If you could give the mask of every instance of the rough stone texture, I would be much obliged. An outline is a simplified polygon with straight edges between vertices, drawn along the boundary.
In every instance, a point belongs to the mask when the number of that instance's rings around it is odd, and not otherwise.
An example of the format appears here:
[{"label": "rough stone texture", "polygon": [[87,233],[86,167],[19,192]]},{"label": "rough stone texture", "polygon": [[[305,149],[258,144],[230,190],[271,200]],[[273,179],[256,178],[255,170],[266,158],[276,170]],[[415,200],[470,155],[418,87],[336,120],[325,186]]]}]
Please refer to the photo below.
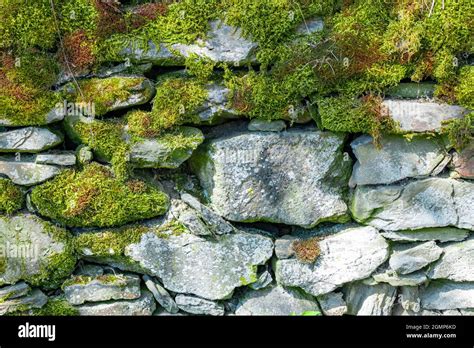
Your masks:
[{"label": "rough stone texture", "polygon": [[401,83],[387,90],[386,95],[398,99],[410,99],[429,98],[433,97],[436,85],[434,83],[426,82],[420,83],[411,82],[407,83]]},{"label": "rough stone texture", "polygon": [[48,297],[39,289],[34,289],[28,295],[21,297],[9,299],[0,303],[0,316],[9,313],[17,311],[23,311],[34,308],[41,308],[48,302]]},{"label": "rough stone texture", "polygon": [[0,132],[0,152],[24,152],[35,153],[47,150],[59,144],[63,141],[63,136],[46,128],[31,127],[27,127],[4,132]]},{"label": "rough stone texture", "polygon": [[57,175],[61,172],[61,168],[55,166],[35,163],[35,156],[22,155],[18,157],[13,156],[0,156],[0,175],[5,175],[16,184],[26,186],[37,185]]},{"label": "rough stone texture", "polygon": [[399,288],[398,300],[395,306],[392,315],[424,315],[423,311],[421,307],[419,295],[419,287],[415,286],[403,286]]},{"label": "rough stone texture", "polygon": [[294,256],[296,254],[295,253],[292,247],[293,243],[293,242],[298,239],[294,236],[290,235],[285,235],[275,241],[275,255],[276,255],[278,259],[288,259]]},{"label": "rough stone texture", "polygon": [[286,132],[246,132],[230,134],[226,136],[211,140],[197,150],[190,160],[191,166],[198,176],[214,210],[228,220],[246,222],[263,221],[310,227],[322,221],[339,221],[347,219],[347,206],[343,199],[343,190],[347,183],[350,159],[342,154],[343,136],[327,132],[299,130],[293,130]]},{"label": "rough stone texture", "polygon": [[254,290],[259,290],[264,288],[273,283],[273,278],[271,274],[268,270],[266,270],[260,274],[256,282],[250,284],[249,287]]},{"label": "rough stone texture", "polygon": [[17,298],[26,295],[31,289],[29,285],[22,281],[17,283],[13,285],[1,287],[0,290],[0,302],[10,299]]},{"label": "rough stone texture", "polygon": [[367,227],[359,227],[357,228],[348,228],[338,233],[329,236],[319,241],[320,254],[314,263],[303,263],[296,259],[277,260],[276,265],[276,273],[277,281],[283,285],[301,288],[310,294],[316,296],[331,292],[343,284],[368,277],[387,259],[389,254],[388,245],[375,228]]},{"label": "rough stone texture", "polygon": [[317,298],[320,305],[322,311],[324,315],[329,316],[341,316],[347,313],[347,307],[345,302],[343,298],[343,294],[339,292],[333,292],[326,294],[322,295]]},{"label": "rough stone texture", "polygon": [[156,303],[151,293],[146,290],[142,290],[142,294],[140,298],[133,300],[122,300],[100,303],[94,303],[81,305],[75,307],[81,316],[151,316],[156,308]]},{"label": "rough stone texture", "polygon": [[360,186],[356,188],[351,207],[353,216],[356,220],[383,230],[392,231],[438,227],[452,226],[474,230],[474,214],[472,214],[472,207],[474,203],[474,183],[443,178],[430,178],[422,180],[405,183],[399,185],[379,186],[374,187]]},{"label": "rough stone texture", "polygon": [[74,152],[66,151],[60,151],[62,152],[57,152],[43,153],[36,155],[36,160],[34,161],[38,164],[44,164],[62,166],[74,166],[76,163],[76,156]]},{"label": "rough stone texture", "polygon": [[383,272],[378,273],[372,275],[374,280],[379,283],[387,283],[395,287],[400,286],[416,286],[425,283],[428,279],[424,272],[420,271],[404,275],[397,274],[394,270],[388,269]]},{"label": "rough stone texture", "polygon": [[211,300],[215,300],[229,298],[236,287],[252,283],[257,281],[256,266],[264,263],[273,255],[273,243],[270,238],[255,234],[240,232],[220,236],[216,239],[207,239],[187,233],[161,238],[151,232],[143,234],[140,243],[128,245],[125,253],[130,259],[139,263],[149,274],[157,276],[163,283],[165,288],[174,292],[192,294]]},{"label": "rough stone texture", "polygon": [[427,309],[441,310],[474,308],[474,283],[471,282],[459,283],[447,281],[434,281],[429,284],[429,286],[422,290],[420,294],[422,308]]},{"label": "rough stone texture", "polygon": [[179,308],[174,300],[168,292],[156,279],[152,278],[147,275],[144,275],[143,278],[146,286],[152,293],[157,302],[168,312],[173,314],[178,312]]},{"label": "rough stone texture", "polygon": [[248,126],[248,130],[251,131],[257,131],[278,132],[282,131],[287,128],[286,127],[286,123],[284,121],[280,120],[272,121],[257,119],[253,119],[249,122]]},{"label": "rough stone texture", "polygon": [[178,294],[175,299],[176,303],[180,309],[185,312],[193,314],[202,315],[220,316],[224,315],[224,305],[208,300],[193,296]]},{"label": "rough stone texture", "polygon": [[434,241],[431,241],[420,244],[414,246],[410,244],[406,245],[398,245],[394,246],[393,251],[389,260],[390,267],[399,274],[405,275],[418,270],[439,259],[444,250],[438,247]]},{"label": "rough stone texture", "polygon": [[346,291],[347,314],[356,315],[382,315],[386,316],[391,314],[394,303],[396,299],[396,288],[388,284],[367,285],[363,282],[356,282],[348,285]]},{"label": "rough stone texture", "polygon": [[24,280],[35,285],[42,285],[46,286],[51,281],[53,277],[58,278],[65,277],[72,273],[72,269],[56,269],[59,265],[55,265],[54,269],[50,269],[51,265],[55,258],[64,259],[75,259],[71,249],[67,247],[70,242],[66,231],[56,227],[50,223],[30,214],[22,214],[9,217],[5,216],[0,216],[0,245],[2,248],[5,264],[5,268],[0,274],[0,285],[5,284],[13,284],[20,280]]},{"label": "rough stone texture", "polygon": [[229,107],[230,102],[228,97],[230,92],[230,90],[223,85],[218,83],[206,84],[205,88],[207,92],[207,96],[206,100],[202,106],[198,108],[197,112],[199,119],[198,125],[213,125],[221,123],[225,120],[239,118],[239,112]]},{"label": "rough stone texture", "polygon": [[442,124],[442,122],[450,119],[461,118],[469,112],[464,108],[456,105],[442,104],[421,99],[411,100],[393,100],[389,99],[383,101],[382,106],[387,109],[392,119],[400,123],[401,130],[408,132],[421,132],[440,131]]},{"label": "rough stone texture", "polygon": [[351,146],[356,157],[357,161],[354,166],[349,186],[364,185],[385,184],[392,183],[407,178],[429,176],[448,155],[440,139],[429,139],[425,137],[415,137],[410,141],[401,136],[386,136],[382,138],[381,143],[382,148],[378,148],[374,145],[372,137],[364,135],[352,141]]},{"label": "rough stone texture", "polygon": [[73,305],[79,305],[85,302],[94,302],[123,299],[135,299],[140,297],[140,279],[137,275],[129,274],[119,274],[114,275],[112,274],[98,276],[89,278],[81,277],[72,277],[72,284],[67,281],[62,288],[64,292],[66,300]]},{"label": "rough stone texture", "polygon": [[405,242],[417,242],[435,240],[442,242],[457,241],[461,241],[465,239],[469,236],[469,231],[467,230],[460,229],[448,227],[443,227],[441,228],[430,228],[422,229],[411,231],[412,230],[402,231],[393,231],[383,232],[382,235],[386,238],[394,241]]},{"label": "rough stone texture", "polygon": [[459,177],[469,179],[474,179],[474,140],[468,146],[458,153],[454,153],[453,158],[451,165]]},{"label": "rough stone texture", "polygon": [[268,315],[277,316],[302,315],[306,312],[319,312],[320,310],[317,302],[313,297],[301,293],[292,289],[274,285],[258,291],[253,290],[249,290],[240,298],[238,306],[235,313],[237,315],[250,315],[259,316]]},{"label": "rough stone texture", "polygon": [[470,281],[474,281],[474,238],[471,238],[463,242],[455,243],[451,243],[442,248],[444,253],[440,260],[439,260],[431,266],[428,275],[431,279],[447,279],[460,282]]}]

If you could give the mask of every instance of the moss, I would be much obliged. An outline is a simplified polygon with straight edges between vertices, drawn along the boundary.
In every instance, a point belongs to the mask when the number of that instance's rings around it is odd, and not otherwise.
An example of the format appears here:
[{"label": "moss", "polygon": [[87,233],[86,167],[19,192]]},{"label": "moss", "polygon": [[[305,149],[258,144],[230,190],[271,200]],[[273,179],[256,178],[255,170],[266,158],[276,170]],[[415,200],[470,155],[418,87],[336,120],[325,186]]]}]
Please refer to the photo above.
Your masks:
[{"label": "moss", "polygon": [[60,25],[61,31],[65,34],[74,32],[78,30],[83,30],[90,38],[96,33],[99,16],[99,13],[93,1],[89,0],[67,0],[62,3],[59,9]]},{"label": "moss", "polygon": [[466,147],[474,138],[474,112],[470,112],[469,114],[460,119],[453,119],[448,121],[443,124],[442,129],[442,133],[447,135],[450,144],[458,151],[460,151]]},{"label": "moss", "polygon": [[102,275],[95,277],[88,276],[82,275],[76,275],[68,279],[62,284],[61,288],[64,290],[66,287],[76,285],[86,285],[96,280],[97,281],[103,284],[112,284],[118,286],[127,286],[126,278],[122,275],[108,274],[104,274],[106,275]]},{"label": "moss", "polygon": [[298,260],[305,263],[314,263],[320,254],[319,241],[321,241],[317,238],[309,238],[311,239],[293,241],[292,245],[292,249],[293,249]]},{"label": "moss", "polygon": [[24,197],[23,193],[19,187],[13,184],[10,180],[6,179],[0,178],[0,213],[12,214],[16,211],[21,209],[24,204]]},{"label": "moss", "polygon": [[54,298],[50,298],[46,304],[42,308],[38,309],[32,309],[29,315],[40,316],[76,316],[80,314],[77,309],[66,301],[63,297],[56,297]]},{"label": "moss", "polygon": [[3,256],[0,256],[0,273],[4,273],[5,272],[7,268],[7,264],[8,260],[5,256],[1,255]]},{"label": "moss", "polygon": [[461,67],[459,77],[459,81],[455,89],[456,98],[459,104],[469,109],[474,110],[474,66],[466,66],[462,68]]},{"label": "moss", "polygon": [[196,77],[199,81],[206,81],[210,78],[213,73],[215,63],[210,59],[205,57],[201,57],[194,53],[191,53],[185,60],[185,64],[187,72],[192,76]]},{"label": "moss", "polygon": [[124,183],[116,178],[109,169],[96,163],[90,163],[82,171],[66,170],[54,179],[34,188],[31,195],[32,202],[37,208],[40,214],[53,219],[67,226],[74,227],[106,227],[122,225],[126,223],[149,218],[164,214],[168,208],[169,200],[165,193],[145,184],[143,192],[134,192]]}]

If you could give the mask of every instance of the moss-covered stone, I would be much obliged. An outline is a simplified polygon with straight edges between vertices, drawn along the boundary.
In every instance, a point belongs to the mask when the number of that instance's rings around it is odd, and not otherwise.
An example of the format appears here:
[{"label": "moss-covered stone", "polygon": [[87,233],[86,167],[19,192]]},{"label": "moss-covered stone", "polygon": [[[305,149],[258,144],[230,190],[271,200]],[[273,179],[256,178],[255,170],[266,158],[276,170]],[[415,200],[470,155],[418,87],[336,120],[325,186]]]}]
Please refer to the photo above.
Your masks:
[{"label": "moss-covered stone", "polygon": [[11,214],[18,210],[22,208],[24,203],[24,198],[23,193],[19,187],[13,184],[10,180],[6,179],[0,178],[0,213]]},{"label": "moss-covered stone", "polygon": [[120,225],[138,220],[150,218],[164,214],[168,208],[169,202],[167,195],[139,180],[130,180],[123,182],[117,179],[109,169],[96,163],[86,165],[82,171],[74,170],[67,170],[54,179],[34,188],[30,198],[40,214],[48,217],[70,227],[106,227]]}]

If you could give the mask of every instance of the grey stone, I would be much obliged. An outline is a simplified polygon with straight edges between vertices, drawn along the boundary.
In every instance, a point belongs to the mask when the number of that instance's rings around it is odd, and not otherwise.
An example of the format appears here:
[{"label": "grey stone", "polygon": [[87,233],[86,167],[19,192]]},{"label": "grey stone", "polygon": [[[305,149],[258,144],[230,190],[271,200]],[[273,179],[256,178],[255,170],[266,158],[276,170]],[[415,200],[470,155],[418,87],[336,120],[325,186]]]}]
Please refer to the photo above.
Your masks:
[{"label": "grey stone", "polygon": [[431,279],[447,279],[460,282],[474,281],[474,238],[471,238],[463,242],[455,243],[451,243],[443,247],[444,254],[438,261],[431,266],[428,275]]},{"label": "grey stone", "polygon": [[348,310],[346,314],[357,315],[375,315],[384,316],[391,315],[394,302],[395,304],[397,288],[387,284],[367,285],[362,282],[356,282],[348,285],[346,289],[346,297],[345,295]]},{"label": "grey stone", "polygon": [[387,99],[382,102],[382,106],[386,108],[389,114],[393,120],[399,122],[402,131],[411,132],[436,132],[440,131],[443,121],[464,117],[469,112],[465,108],[456,105],[442,104],[422,99],[410,100],[399,100]]},{"label": "grey stone", "polygon": [[156,308],[156,304],[152,294],[146,290],[142,290],[142,294],[140,298],[132,300],[121,300],[98,303],[93,303],[81,305],[75,307],[81,316],[151,316]]},{"label": "grey stone", "polygon": [[358,186],[355,190],[351,207],[353,217],[358,221],[386,231],[394,231],[435,227],[453,226],[473,230],[474,226],[474,214],[472,214],[472,207],[474,203],[474,183],[444,178],[430,178],[422,180],[409,182],[396,185],[370,187],[366,186]]},{"label": "grey stone", "polygon": [[407,178],[418,177],[427,177],[436,169],[440,169],[438,166],[448,155],[441,140],[437,139],[430,139],[426,137],[415,137],[409,140],[401,136],[384,136],[381,141],[381,148],[378,148],[374,145],[372,137],[364,135],[352,141],[351,146],[356,157],[357,161],[354,166],[350,182],[351,188],[360,185],[389,184]]},{"label": "grey stone", "polygon": [[[71,240],[67,231],[37,217],[30,214],[21,214],[13,216],[0,216],[0,242],[5,260],[4,269],[0,274],[0,285],[7,284],[13,284],[20,280],[24,280],[31,284],[48,288],[59,286],[58,281],[72,273],[75,262],[75,257],[70,246]],[[61,267],[54,266],[55,259],[63,259]]]},{"label": "grey stone", "polygon": [[389,252],[387,243],[373,227],[359,227],[355,228],[349,228],[324,238],[319,241],[320,254],[314,263],[304,263],[296,259],[277,260],[275,270],[277,281],[282,285],[302,288],[306,292],[315,296],[331,292],[343,284],[368,277],[388,258]]},{"label": "grey stone", "polygon": [[298,239],[294,236],[290,235],[285,235],[275,241],[275,255],[276,255],[278,259],[288,259],[294,256],[296,254],[295,253],[292,247],[293,243],[293,242]]},{"label": "grey stone", "polygon": [[0,316],[17,311],[25,311],[29,309],[36,308],[42,308],[48,301],[48,297],[39,289],[34,289],[28,295],[21,297],[9,299],[0,303]]},{"label": "grey stone", "polygon": [[190,159],[191,167],[198,176],[205,192],[211,203],[211,207],[220,215],[231,221],[248,222],[262,221],[311,227],[323,221],[347,221],[347,207],[343,195],[350,169],[350,159],[342,153],[343,136],[331,133],[312,130],[291,130],[286,132],[239,132],[205,142]]},{"label": "grey stone", "polygon": [[279,286],[273,286],[260,290],[247,290],[243,296],[239,299],[239,303],[235,313],[237,315],[247,315],[260,316],[267,315],[278,316],[299,315],[303,315],[307,312],[320,312],[317,301],[311,296],[300,293],[296,290]]},{"label": "grey stone", "polygon": [[167,312],[175,314],[179,311],[177,304],[168,292],[156,279],[152,278],[147,275],[143,275],[143,279],[147,288],[151,291],[153,295],[156,300]]},{"label": "grey stone", "polygon": [[90,163],[93,159],[94,158],[93,153],[90,147],[88,146],[83,145],[79,145],[76,150],[77,162],[80,164],[84,165]]},{"label": "grey stone", "polygon": [[35,153],[47,150],[63,142],[63,137],[57,132],[53,132],[47,128],[29,127],[23,128],[17,129],[4,132],[0,132],[0,152],[22,152]]},{"label": "grey stone", "polygon": [[14,183],[18,185],[29,186],[36,185],[54,177],[61,172],[61,168],[55,166],[35,163],[36,156],[22,155],[18,157],[11,155],[13,156],[0,156],[0,174],[8,177]]},{"label": "grey stone", "polygon": [[17,283],[13,285],[5,286],[0,288],[0,303],[5,301],[6,300],[20,297],[26,295],[31,289],[29,285],[22,281]]},{"label": "grey stone", "polygon": [[396,245],[389,260],[390,267],[399,274],[405,275],[418,270],[439,259],[444,250],[438,247],[434,241],[430,241],[425,243],[414,245]]},{"label": "grey stone", "polygon": [[74,276],[66,281],[62,287],[67,301],[74,305],[79,305],[85,302],[97,302],[110,300],[129,299],[135,299],[140,297],[140,279],[137,275],[129,274],[122,274],[107,274],[96,276]]},{"label": "grey stone", "polygon": [[195,210],[181,200],[172,199],[170,213],[181,223],[193,234],[199,236],[212,236],[213,234],[206,224],[202,219],[201,215]]},{"label": "grey stone", "polygon": [[374,280],[379,283],[387,283],[395,287],[400,286],[416,286],[425,283],[428,279],[424,272],[421,271],[403,275],[401,274],[397,274],[393,269],[388,269],[383,272],[377,273],[372,275]]},{"label": "grey stone", "polygon": [[202,315],[220,316],[224,315],[224,306],[216,302],[193,296],[178,294],[175,299],[176,303],[180,309],[188,313]]},{"label": "grey stone", "polygon": [[454,153],[453,159],[451,165],[458,177],[469,179],[474,179],[474,141],[471,141],[469,145],[462,150],[462,151],[458,153]]},{"label": "grey stone", "polygon": [[226,120],[238,118],[241,114],[236,110],[232,109],[229,105],[230,103],[229,96],[230,90],[220,83],[211,83],[204,86],[207,92],[207,96],[206,100],[202,106],[198,108],[197,113],[200,121],[194,123],[201,125],[213,125],[221,123]]},{"label": "grey stone", "polygon": [[78,268],[75,273],[77,275],[82,275],[91,277],[95,277],[103,275],[105,270],[103,266],[92,264],[83,264],[81,261],[78,266]]},{"label": "grey stone", "polygon": [[320,18],[311,18],[313,19],[306,20],[300,25],[298,26],[296,30],[297,34],[304,35],[310,35],[316,32],[323,30],[324,26],[324,21]]},{"label": "grey stone", "polygon": [[65,151],[63,152],[59,152],[43,153],[36,155],[36,164],[42,164],[62,166],[74,166],[76,163],[76,156],[74,152]]},{"label": "grey stone", "polygon": [[424,315],[423,311],[421,308],[419,293],[419,286],[401,286],[399,289],[398,300],[393,311],[392,315]]},{"label": "grey stone", "polygon": [[256,282],[250,284],[249,287],[254,290],[259,290],[264,288],[271,284],[273,282],[273,278],[271,274],[268,270],[266,270],[260,274]]},{"label": "grey stone", "polygon": [[461,241],[465,239],[469,236],[469,231],[461,229],[448,227],[443,227],[439,228],[428,228],[416,230],[396,231],[392,231],[382,232],[383,237],[394,241],[405,242],[412,242],[436,240],[440,242]]},{"label": "grey stone", "polygon": [[420,292],[420,295],[422,308],[430,310],[440,310],[461,309],[474,308],[474,283],[470,282],[465,282],[459,283],[447,281],[432,281],[429,285]]},{"label": "grey stone", "polygon": [[286,128],[286,124],[284,121],[280,120],[272,121],[257,119],[253,119],[249,122],[248,126],[248,130],[251,131],[275,132],[279,132],[284,130]]},{"label": "grey stone", "polygon": [[324,315],[329,316],[341,316],[347,313],[347,307],[345,302],[343,298],[343,294],[339,292],[331,292],[317,297],[319,303],[322,311]]},{"label": "grey stone", "polygon": [[433,97],[436,85],[433,83],[426,82],[422,83],[417,83],[413,82],[411,83],[401,83],[395,86],[388,89],[385,95],[395,98],[405,99],[409,99],[432,98]]}]

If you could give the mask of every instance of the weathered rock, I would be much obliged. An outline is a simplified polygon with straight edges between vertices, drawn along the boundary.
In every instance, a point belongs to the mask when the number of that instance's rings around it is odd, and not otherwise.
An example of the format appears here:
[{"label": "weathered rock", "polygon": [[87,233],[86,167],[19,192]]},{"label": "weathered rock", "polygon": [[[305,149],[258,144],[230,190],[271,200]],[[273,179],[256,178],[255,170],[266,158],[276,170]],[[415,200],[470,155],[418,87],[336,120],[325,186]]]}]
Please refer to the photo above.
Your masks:
[{"label": "weathered rock", "polygon": [[83,145],[79,145],[76,150],[76,152],[77,162],[80,164],[85,165],[91,162],[94,158],[93,153],[90,147],[88,146]]},{"label": "weathered rock", "polygon": [[251,131],[275,132],[279,132],[284,130],[286,128],[286,124],[284,121],[280,120],[272,121],[257,119],[253,119],[249,122],[248,126],[248,130]]},{"label": "weathered rock", "polygon": [[75,307],[81,316],[151,316],[156,308],[156,304],[152,294],[146,290],[142,290],[142,294],[140,298],[133,300],[120,300],[108,302],[86,304]]},{"label": "weathered rock", "polygon": [[411,100],[395,100],[387,99],[382,102],[382,106],[386,108],[391,118],[395,121],[399,122],[402,131],[411,132],[425,132],[440,131],[443,121],[464,117],[469,112],[464,108],[456,105],[442,104],[421,99]]},{"label": "weathered rock", "polygon": [[419,242],[423,241],[436,240],[440,242],[459,241],[466,239],[469,235],[469,231],[467,230],[460,229],[448,227],[444,227],[440,228],[428,228],[416,230],[396,231],[388,231],[382,233],[383,237],[394,241],[407,242]]},{"label": "weathered rock", "polygon": [[474,281],[474,238],[471,238],[463,242],[455,243],[451,243],[443,247],[442,249],[444,253],[440,260],[439,260],[431,266],[428,275],[431,279],[447,279],[460,282]]},{"label": "weathered rock", "polygon": [[343,294],[339,292],[332,292],[327,294],[321,295],[317,298],[320,305],[322,311],[324,315],[329,316],[341,316],[347,313],[347,307],[345,302],[343,298]]},{"label": "weathered rock", "polygon": [[78,266],[78,268],[75,272],[76,275],[82,275],[92,277],[97,277],[103,275],[105,270],[103,266],[92,264],[83,264],[81,261]]},{"label": "weathered rock", "polygon": [[74,305],[79,305],[85,302],[95,302],[111,300],[127,299],[128,300],[140,298],[140,279],[137,275],[129,274],[105,274],[93,277],[89,276],[74,276],[66,281],[62,287],[67,301]]},{"label": "weathered rock", "polygon": [[0,132],[0,152],[20,152],[35,153],[47,150],[59,144],[63,141],[63,136],[58,132],[54,132],[46,128],[30,127],[17,129],[4,132]]},{"label": "weathered rock", "polygon": [[42,164],[62,166],[74,166],[76,163],[76,156],[74,152],[64,151],[63,152],[59,152],[43,153],[36,155],[36,160],[34,161],[38,164]]},{"label": "weathered rock", "polygon": [[37,185],[57,175],[61,172],[61,168],[55,166],[35,163],[36,156],[24,155],[19,156],[21,157],[17,157],[13,156],[0,156],[0,175],[5,175],[16,184],[26,186]]},{"label": "weathered rock", "polygon": [[436,85],[433,83],[426,82],[422,83],[417,83],[411,82],[413,83],[401,83],[395,86],[388,89],[386,95],[394,98],[407,99],[432,98],[433,97]]},{"label": "weathered rock", "polygon": [[256,282],[250,284],[249,287],[254,290],[259,290],[264,288],[271,284],[273,282],[273,278],[271,274],[268,270],[266,270],[260,274]]},{"label": "weathered rock", "polygon": [[421,271],[403,275],[397,274],[394,270],[388,269],[383,272],[371,275],[374,280],[379,283],[387,283],[395,287],[400,286],[416,286],[425,283],[428,279],[424,272]]},{"label": "weathered rock", "polygon": [[188,313],[202,315],[220,316],[224,315],[224,306],[216,302],[208,300],[193,296],[178,294],[175,299],[176,303],[181,310]]},{"label": "weathered rock", "polygon": [[239,299],[239,303],[235,313],[237,315],[253,315],[257,316],[268,315],[279,316],[298,315],[302,315],[306,312],[319,312],[320,310],[317,301],[311,296],[300,293],[296,290],[275,285],[258,291],[253,290],[249,290]]},{"label": "weathered rock", "polygon": [[429,286],[422,290],[420,294],[422,308],[427,309],[441,310],[474,308],[474,283],[468,282],[459,283],[447,281],[434,281],[429,284]]},{"label": "weathered rock", "polygon": [[418,270],[439,259],[444,250],[438,247],[434,241],[430,241],[414,246],[410,244],[406,245],[396,245],[389,260],[390,267],[396,272],[403,275],[411,273]]},{"label": "weathered rock", "polygon": [[144,275],[143,278],[146,286],[152,293],[157,302],[168,312],[173,314],[178,312],[179,308],[174,300],[168,292],[156,279],[152,278],[147,275]]},{"label": "weathered rock", "polygon": [[9,217],[0,215],[0,245],[3,251],[0,261],[0,284],[13,284],[20,280],[24,280],[30,284],[47,288],[51,288],[59,286],[66,276],[72,273],[76,259],[73,253],[70,236],[67,231],[30,214],[23,214]]},{"label": "weathered rock", "polygon": [[419,294],[419,287],[415,286],[401,286],[399,290],[398,300],[392,314],[395,315],[423,315],[423,311],[421,309]]},{"label": "weathered rock", "polygon": [[210,83],[205,85],[207,96],[206,100],[196,111],[199,121],[194,123],[200,125],[215,125],[221,123],[226,120],[238,118],[241,114],[236,110],[232,109],[229,104],[230,104],[229,96],[230,90],[220,83]]},{"label": "weathered rock", "polygon": [[275,255],[276,255],[278,259],[288,259],[294,256],[295,253],[292,247],[293,243],[293,242],[298,239],[294,236],[290,235],[285,235],[275,241]]},{"label": "weathered rock", "polygon": [[401,136],[384,136],[381,141],[381,148],[377,148],[373,142],[372,137],[365,135],[358,138],[350,144],[357,159],[357,161],[354,166],[349,186],[364,185],[385,184],[392,183],[407,178],[429,176],[448,155],[442,141],[438,139],[431,139],[424,137],[415,137],[409,140]]},{"label": "weathered rock", "polygon": [[39,289],[34,289],[28,295],[21,297],[9,299],[0,303],[0,315],[3,315],[17,311],[23,311],[34,308],[42,308],[48,301],[48,297]]},{"label": "weathered rock", "polygon": [[452,163],[452,167],[459,177],[469,179],[474,179],[474,140],[468,146],[458,153],[454,153]]},{"label": "weathered rock", "polygon": [[6,300],[20,297],[26,295],[31,289],[29,285],[22,281],[17,283],[13,285],[1,287],[0,290],[0,303],[4,302]]},{"label": "weathered rock", "polygon": [[343,284],[368,277],[389,257],[388,244],[373,227],[359,227],[357,228],[348,228],[338,233],[329,236],[319,241],[320,254],[314,263],[304,263],[296,259],[277,260],[275,273],[279,283],[286,286],[298,287],[315,296],[331,292]]},{"label": "weathered rock", "polygon": [[299,26],[297,27],[296,32],[297,34],[304,35],[310,35],[316,32],[323,30],[324,26],[324,21],[320,18],[311,18],[313,19],[306,20]]},{"label": "weathered rock", "polygon": [[357,315],[391,315],[392,310],[396,297],[396,288],[388,284],[366,285],[363,281],[349,284],[347,287],[345,296],[348,310],[346,314]]},{"label": "weathered rock", "polygon": [[355,191],[351,207],[353,217],[358,221],[386,231],[394,231],[435,227],[453,226],[474,230],[474,214],[472,214],[472,207],[474,203],[474,184],[466,181],[460,181],[444,178],[430,178],[396,185],[370,187],[364,186],[358,186]]},{"label": "weathered rock", "polygon": [[213,209],[220,215],[229,220],[245,222],[263,221],[310,227],[322,221],[345,221],[347,217],[347,207],[342,196],[350,169],[350,159],[342,154],[343,136],[325,132],[301,130],[293,130],[286,132],[241,132],[210,140],[198,149],[190,160],[191,166],[198,176]]}]

